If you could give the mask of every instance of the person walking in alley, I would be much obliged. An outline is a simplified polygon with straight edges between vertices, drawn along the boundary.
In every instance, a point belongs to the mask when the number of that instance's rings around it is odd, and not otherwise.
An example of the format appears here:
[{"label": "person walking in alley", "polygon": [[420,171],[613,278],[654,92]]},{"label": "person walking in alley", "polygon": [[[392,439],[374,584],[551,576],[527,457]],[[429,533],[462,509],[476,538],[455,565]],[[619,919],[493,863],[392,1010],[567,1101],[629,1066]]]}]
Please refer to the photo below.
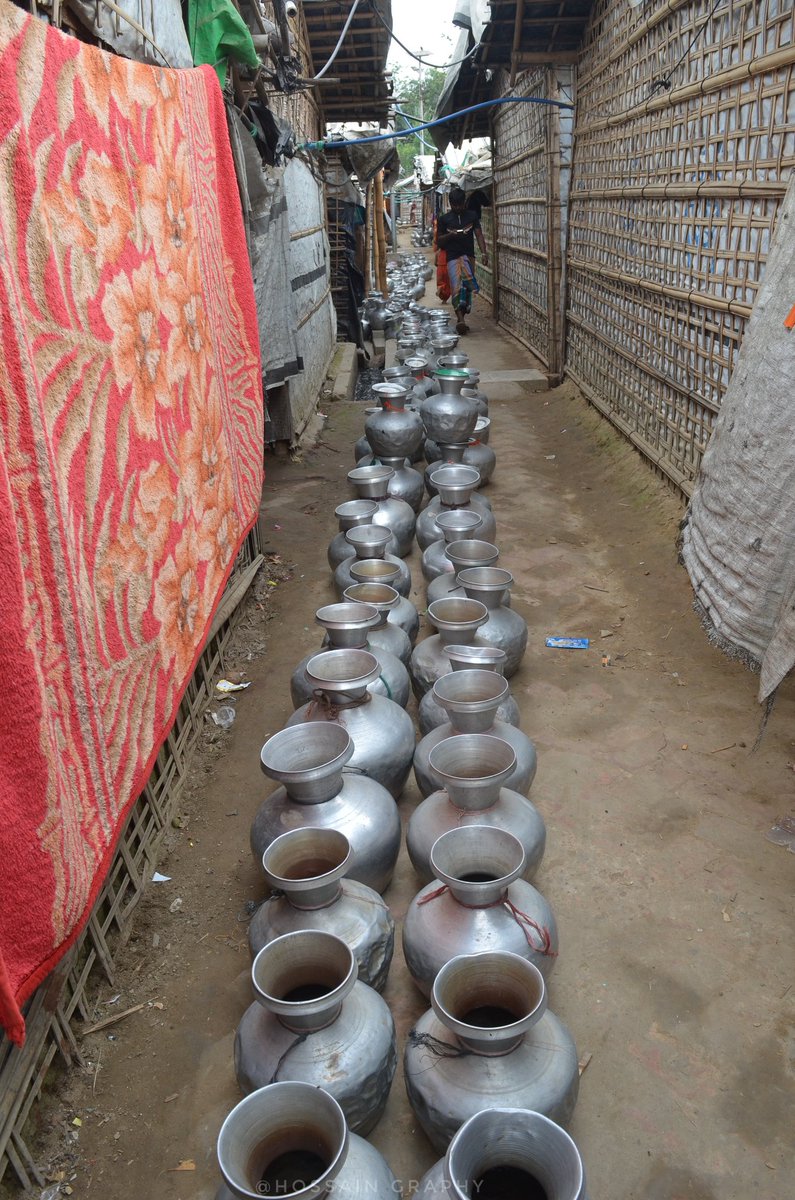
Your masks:
[{"label": "person walking in alley", "polygon": [[437,222],[437,247],[446,253],[452,301],[458,319],[457,330],[460,335],[469,332],[465,318],[471,309],[473,294],[479,290],[474,268],[474,243],[476,238],[484,266],[489,264],[485,240],[476,211],[467,208],[465,192],[455,186],[449,193],[450,211],[441,215]]}]

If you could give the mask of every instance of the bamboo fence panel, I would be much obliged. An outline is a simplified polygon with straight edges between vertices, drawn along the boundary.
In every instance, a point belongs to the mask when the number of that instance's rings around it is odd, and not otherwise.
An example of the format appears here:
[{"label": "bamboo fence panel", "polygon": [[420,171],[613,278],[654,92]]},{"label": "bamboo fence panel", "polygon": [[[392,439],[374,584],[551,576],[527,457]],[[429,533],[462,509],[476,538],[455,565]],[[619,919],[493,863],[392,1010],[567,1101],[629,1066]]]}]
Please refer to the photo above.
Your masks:
[{"label": "bamboo fence panel", "polygon": [[[214,626],[185,693],[173,725],[161,749],[146,786],[131,810],[105,881],[86,926],[77,941],[25,1006],[27,1037],[22,1049],[0,1038],[0,1181],[10,1169],[23,1188],[43,1187],[45,1182],[36,1160],[32,1113],[54,1067],[82,1063],[76,1032],[79,1023],[91,1020],[94,996],[101,976],[113,984],[114,964],[130,933],[130,920],[157,863],[160,845],[175,813],[198,738],[205,723],[205,711],[224,662],[224,655],[235,626],[235,609],[218,628]],[[225,592],[225,599],[235,592],[244,576],[252,578],[260,559],[258,530],[255,525],[242,546]]]},{"label": "bamboo fence panel", "polygon": [[[548,363],[550,330],[549,314],[547,206],[550,188],[549,167],[549,109],[542,105],[503,105],[494,113],[493,124],[494,219],[496,223],[497,277],[496,309],[499,323],[531,349],[544,363]],[[542,97],[546,91],[546,72],[541,68],[520,75],[511,91],[517,95]],[[504,71],[499,78],[498,95],[509,91],[509,76]]]},{"label": "bamboo fence panel", "polygon": [[[478,258],[476,272],[479,285],[481,298],[487,302],[493,304],[494,290],[494,266],[492,258],[488,267]],[[481,226],[490,255],[494,233],[494,224],[493,209],[489,207],[483,207],[481,214]]]},{"label": "bamboo fence panel", "polygon": [[669,0],[650,13],[620,0],[597,0],[586,37],[578,75],[573,180],[569,213],[567,371],[594,401],[687,496],[690,491],[724,395],[758,289],[789,172],[795,162],[795,35],[792,0]]}]

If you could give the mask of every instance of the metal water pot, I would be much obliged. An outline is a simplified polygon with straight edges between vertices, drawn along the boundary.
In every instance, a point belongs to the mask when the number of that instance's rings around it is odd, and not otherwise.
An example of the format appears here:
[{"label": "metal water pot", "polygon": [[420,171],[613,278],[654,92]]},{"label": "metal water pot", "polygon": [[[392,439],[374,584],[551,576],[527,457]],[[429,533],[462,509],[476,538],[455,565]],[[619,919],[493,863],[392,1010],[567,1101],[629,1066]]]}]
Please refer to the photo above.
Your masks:
[{"label": "metal water pot", "polygon": [[349,547],[349,555],[339,563],[334,573],[334,583],[339,595],[355,582],[351,570],[357,560],[384,559],[397,569],[396,583],[391,584],[401,595],[408,596],[412,583],[411,570],[400,556],[386,552],[392,536],[390,530],[382,524],[371,523],[366,525],[359,525],[347,531],[345,537]]},{"label": "metal water pot", "polygon": [[446,573],[441,573],[429,583],[426,594],[428,603],[455,596],[464,597],[466,594],[458,579],[458,573],[467,568],[477,566],[490,566],[497,562],[499,555],[498,547],[477,537],[450,541],[445,545],[443,553],[439,557],[447,562],[448,569]]},{"label": "metal water pot", "polygon": [[474,401],[459,394],[467,379],[465,371],[438,370],[435,377],[442,390],[437,394],[433,394],[423,400],[420,406],[420,412],[427,436],[438,443],[466,443],[474,430],[478,414]]},{"label": "metal water pot", "polygon": [[330,1193],[346,1200],[393,1200],[399,1193],[397,1182],[380,1153],[362,1137],[349,1132],[342,1109],[329,1093],[306,1083],[280,1082],[255,1091],[238,1103],[224,1121],[217,1142],[217,1158],[225,1182],[216,1195],[216,1200],[262,1200],[263,1196],[289,1197],[293,1200],[321,1200]]},{"label": "metal water pot", "polygon": [[392,457],[381,455],[377,461],[393,470],[393,475],[389,482],[388,489],[388,497],[401,500],[410,505],[414,512],[418,513],[424,499],[425,491],[423,475],[411,466],[408,458]]},{"label": "metal water pot", "polygon": [[523,878],[532,881],[543,857],[546,841],[545,823],[534,805],[522,795],[505,785],[516,766],[516,755],[509,743],[494,735],[480,734],[462,734],[445,740],[434,746],[429,755],[429,770],[436,789],[412,811],[407,830],[406,843],[410,859],[419,877],[426,882],[432,878],[431,849],[438,837],[449,830],[464,825],[486,825],[506,830],[514,835],[522,846],[525,856]]},{"label": "metal water pot", "polygon": [[436,602],[428,607],[427,614],[428,619],[438,632],[418,643],[413,651],[409,669],[413,688],[418,699],[428,691],[439,677],[449,672],[449,661],[444,651],[445,644],[486,644],[476,642],[477,630],[488,618],[488,611],[485,606],[466,599],[454,598]]},{"label": "metal water pot", "polygon": [[263,772],[282,784],[258,808],[251,827],[250,840],[252,851],[258,866],[269,845],[288,829],[308,827],[331,828],[344,833],[351,845],[353,860],[348,872],[350,878],[382,892],[390,882],[400,847],[401,833],[399,816],[391,795],[381,784],[358,773],[343,771],[355,751],[349,732],[340,724],[312,721],[283,729],[268,740],[262,748],[260,758]]},{"label": "metal water pot", "polygon": [[[396,655],[371,641],[371,635],[383,619],[375,606],[352,601],[323,606],[317,610],[315,619],[326,631],[323,647],[333,649],[355,648],[370,651],[378,661],[379,675],[367,688],[371,694],[387,696],[405,709],[410,696],[411,687],[407,668]],[[292,674],[290,687],[292,702],[296,708],[312,699],[314,686],[305,670],[315,651],[303,659]]]},{"label": "metal water pot", "polygon": [[488,444],[490,422],[488,418],[479,417],[473,434],[464,452],[462,461],[478,470],[481,477],[480,486],[484,486],[490,481],[496,467],[496,455],[494,451]]},{"label": "metal water pot", "polygon": [[[369,584],[354,584],[343,593],[343,600],[371,606],[377,611],[377,622],[371,625],[368,632],[368,640],[371,645],[388,652],[395,657],[407,668],[410,661],[412,645],[407,632],[398,624],[389,622],[389,617],[401,601],[406,599],[399,596],[395,589],[387,585]],[[414,608],[409,601],[405,602]]]},{"label": "metal water pot", "polygon": [[430,854],[434,880],[419,892],[408,907],[403,928],[403,947],[406,963],[416,985],[427,996],[440,969],[455,956],[504,949],[528,960],[546,977],[551,970],[558,952],[557,928],[550,904],[532,885],[523,879],[524,853],[518,839],[506,831],[483,825],[454,828],[436,840]]},{"label": "metal water pot", "polygon": [[536,966],[516,954],[495,951],[457,957],[442,967],[433,984],[431,995],[432,1009],[423,1015],[409,1035],[404,1056],[404,1076],[410,1105],[434,1148],[443,1153],[464,1120],[493,1106],[495,1094],[503,1104],[536,1111],[562,1125],[568,1124],[575,1106],[579,1087],[578,1054],[572,1037],[565,1025],[548,1010],[545,980]]},{"label": "metal water pot", "polygon": [[[385,583],[372,582],[368,583],[357,583],[344,591],[343,598],[374,605],[382,614],[386,611],[386,625],[374,626],[370,635],[377,644],[381,644],[394,653],[408,666],[411,654],[411,647],[416,639],[419,627],[419,617],[416,608],[412,602],[399,594],[395,588]],[[408,651],[400,637],[401,633],[405,634],[408,645]],[[393,635],[393,631],[397,632],[397,639]]]},{"label": "metal water pot", "polygon": [[489,413],[489,401],[488,396],[484,393],[480,387],[480,372],[476,370],[468,369],[469,383],[462,389],[462,393],[469,399],[475,401],[478,411],[479,417],[487,417]]},{"label": "metal water pot", "polygon": [[403,459],[414,454],[421,446],[424,436],[423,420],[418,412],[406,407],[408,391],[400,382],[374,384],[372,389],[380,401],[380,407],[371,411],[365,422],[365,436],[374,454],[381,460],[385,457]]},{"label": "metal water pot", "polygon": [[499,1106],[480,1112],[464,1123],[454,1136],[446,1156],[424,1175],[414,1195],[414,1200],[505,1200],[508,1196],[529,1200],[588,1200],[583,1163],[576,1145],[567,1132],[543,1115],[534,1111]]},{"label": "metal water pot", "polygon": [[[504,675],[505,652],[495,647],[456,645],[446,645],[445,651],[453,671],[476,669],[490,670],[500,675]],[[438,726],[448,722],[448,714],[445,708],[437,702],[432,689],[423,696],[418,708],[418,722],[422,737]],[[521,724],[520,711],[515,699],[510,693],[500,702],[495,718],[519,728]]]},{"label": "metal water pot", "polygon": [[396,1065],[395,1026],[388,1006],[377,992],[357,979],[357,962],[351,949],[339,936],[312,929],[287,933],[265,945],[255,957],[251,971],[255,1001],[245,1012],[236,1031],[234,1051],[236,1077],[244,1094],[280,1080],[302,1082],[321,1088],[338,1101],[350,1130],[366,1134],[375,1126],[385,1108]]},{"label": "metal water pot", "polygon": [[338,830],[311,827],[290,830],[274,840],[262,856],[263,873],[274,893],[258,907],[249,925],[249,944],[253,956],[277,937],[300,930],[312,929],[334,934],[349,946],[356,960],[359,980],[381,992],[385,986],[394,950],[394,922],[388,907],[373,889],[346,877],[353,857],[348,838]]},{"label": "metal water pot", "polygon": [[388,496],[388,486],[393,473],[392,468],[378,465],[356,468],[348,473],[347,479],[357,491],[360,498],[378,500],[378,509],[372,518],[372,522],[390,529],[397,539],[399,556],[404,557],[411,551],[417,518],[411,506],[404,501]]},{"label": "metal water pot", "polygon": [[[491,671],[473,669],[450,672],[439,677],[433,686],[436,701],[448,713],[448,722],[433,729],[423,737],[417,746],[414,758],[414,771],[417,784],[423,796],[429,795],[435,788],[435,782],[430,770],[429,757],[433,747],[445,739],[471,733],[487,733],[500,738],[509,743],[513,749],[517,760],[515,768],[505,782],[505,786],[526,795],[535,776],[537,765],[537,754],[533,742],[519,729],[498,719],[496,715],[500,705],[507,697],[510,687],[505,679]],[[457,601],[443,601],[433,604],[449,604]]]},{"label": "metal water pot", "polygon": [[436,539],[436,517],[441,511],[465,508],[478,513],[484,519],[479,531],[480,538],[492,542],[496,540],[496,521],[489,502],[476,493],[480,477],[475,469],[462,465],[439,466],[431,477],[438,493],[421,512],[416,522],[416,536],[418,544],[423,551]]},{"label": "metal water pot", "polygon": [[470,510],[458,510],[454,509],[438,513],[436,519],[436,527],[441,536],[422,552],[421,568],[424,578],[429,582],[442,574],[452,572],[454,568],[445,551],[447,544],[461,540],[476,538],[484,520],[480,515]]},{"label": "metal water pot", "polygon": [[354,748],[349,765],[383,786],[396,798],[400,795],[411,767],[415,743],[415,733],[412,719],[404,709],[386,697],[370,694],[366,688],[379,674],[378,660],[369,652],[357,649],[342,649],[323,652],[310,659],[305,670],[318,698],[299,708],[288,720],[288,727],[305,722],[339,723],[350,735]]},{"label": "metal water pot", "polygon": [[[327,555],[329,565],[332,571],[346,558],[351,556],[351,544],[345,537],[347,531],[358,526],[370,524],[378,508],[377,502],[372,500],[352,500],[339,505],[335,511],[339,526],[339,533],[335,535],[328,546]],[[386,544],[386,553],[395,554],[397,549],[397,540],[392,534],[392,540]]]},{"label": "metal water pot", "polygon": [[509,571],[491,566],[482,566],[458,571],[457,580],[469,598],[478,600],[485,604],[489,611],[489,618],[480,634],[482,642],[504,650],[506,654],[505,675],[509,678],[518,670],[527,646],[528,630],[526,621],[514,610],[504,605],[503,601],[505,593],[513,584],[513,577]]}]

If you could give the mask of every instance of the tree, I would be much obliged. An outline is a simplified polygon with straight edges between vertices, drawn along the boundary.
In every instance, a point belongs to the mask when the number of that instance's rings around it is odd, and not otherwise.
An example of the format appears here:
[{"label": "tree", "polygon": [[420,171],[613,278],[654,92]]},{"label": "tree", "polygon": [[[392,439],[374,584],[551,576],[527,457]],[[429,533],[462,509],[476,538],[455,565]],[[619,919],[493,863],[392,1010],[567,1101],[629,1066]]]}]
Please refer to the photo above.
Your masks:
[{"label": "tree", "polygon": [[[419,124],[420,108],[419,71],[402,65],[393,69],[393,91],[397,100],[396,107],[410,115],[410,125]],[[444,70],[422,66],[422,108],[425,122],[433,119],[437,102],[447,74]],[[414,158],[420,154],[435,153],[436,149],[428,131],[422,135],[428,145],[423,145],[418,135],[398,139],[398,150],[403,176],[412,173]],[[407,128],[407,122],[402,117],[396,117],[394,126],[398,129]]]}]

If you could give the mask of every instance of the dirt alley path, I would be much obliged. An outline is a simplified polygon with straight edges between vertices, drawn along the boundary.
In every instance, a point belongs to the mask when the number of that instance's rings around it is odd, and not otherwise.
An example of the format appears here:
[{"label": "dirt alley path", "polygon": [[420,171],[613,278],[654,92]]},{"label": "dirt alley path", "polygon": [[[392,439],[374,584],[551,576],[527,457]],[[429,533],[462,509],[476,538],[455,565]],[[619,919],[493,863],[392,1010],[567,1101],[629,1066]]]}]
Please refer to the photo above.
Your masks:
[{"label": "dirt alley path", "polygon": [[[501,563],[515,574],[514,605],[530,623],[529,651],[511,686],[540,757],[531,797],[548,823],[547,852],[536,882],[556,909],[562,950],[550,985],[550,1006],[569,1026],[587,1065],[571,1130],[583,1153],[592,1200],[786,1200],[795,1192],[792,1156],[792,856],[763,837],[777,816],[792,811],[795,693],[785,685],[757,754],[750,753],[760,722],[755,677],[710,646],[691,609],[691,589],[674,551],[680,504],[570,385],[533,395],[517,383],[488,387],[498,469],[488,492],[497,518]],[[250,637],[266,651],[247,662],[245,633],[237,660],[253,681],[230,732],[204,756],[185,806],[186,826],[160,868],[173,882],[149,888],[115,989],[106,988],[97,1015],[118,991],[120,1007],[148,1000],[157,1002],[85,1042],[91,1066],[58,1088],[64,1105],[51,1118],[55,1139],[73,1135],[72,1116],[80,1117],[72,1195],[107,1200],[211,1200],[218,1181],[214,1142],[222,1119],[238,1098],[231,1057],[235,1026],[250,1000],[244,905],[264,894],[248,848],[249,820],[273,785],[259,772],[259,747],[290,716],[289,676],[301,657],[321,642],[313,611],[334,598],[324,552],[335,530],[334,505],[350,497],[345,478],[365,416],[361,404],[333,404],[321,442],[298,461],[269,460],[263,505],[267,550],[291,566],[292,577],[271,588],[274,617],[261,629],[256,604],[249,607]],[[385,1116],[372,1136],[407,1190],[436,1158],[413,1121],[398,1073]],[[484,317],[481,305],[465,347],[483,371],[528,365],[528,354]],[[398,1024],[400,1045],[425,1004],[408,979],[398,946],[386,995]],[[404,849],[387,897],[399,921],[417,885]],[[589,635],[589,651],[545,650],[547,634]],[[421,610],[424,593],[416,548],[410,560]],[[419,799],[411,784],[399,804],[405,819]]]}]

